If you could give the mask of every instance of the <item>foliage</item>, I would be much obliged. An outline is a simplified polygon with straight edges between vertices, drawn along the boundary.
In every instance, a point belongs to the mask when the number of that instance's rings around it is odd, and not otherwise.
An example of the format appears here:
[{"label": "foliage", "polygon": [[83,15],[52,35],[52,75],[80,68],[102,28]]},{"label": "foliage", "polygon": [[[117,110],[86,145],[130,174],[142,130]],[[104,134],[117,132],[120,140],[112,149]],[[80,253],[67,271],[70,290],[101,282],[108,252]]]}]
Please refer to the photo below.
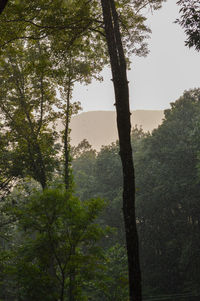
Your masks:
[{"label": "foliage", "polygon": [[194,47],[198,52],[200,49],[200,5],[198,0],[180,0],[176,3],[182,8],[180,8],[180,12],[181,16],[180,17],[176,22],[182,26],[186,34],[187,38],[186,43],[185,41],[186,46],[190,47]]},{"label": "foliage", "polygon": [[[195,261],[195,271],[200,270],[199,261],[193,258],[193,254],[199,251],[199,244],[196,240],[196,236],[199,228],[199,222],[198,213],[200,209],[198,205],[199,193],[198,161],[199,145],[199,111],[200,107],[199,98],[199,89],[186,91],[181,98],[171,105],[171,109],[165,111],[165,118],[162,125],[149,136],[144,142],[143,151],[137,164],[137,185],[138,189],[137,206],[138,225],[141,236],[141,256],[144,273],[143,277],[145,286],[154,288],[154,292],[165,293],[175,293],[196,290],[198,281],[192,266]],[[188,257],[188,266],[184,260],[186,252]],[[193,284],[189,287],[187,284],[189,280]],[[161,273],[164,277],[158,278]]]},{"label": "foliage", "polygon": [[[144,294],[148,296],[171,295],[180,293],[194,295],[200,293],[198,288],[200,265],[198,255],[200,246],[198,237],[200,221],[199,192],[199,174],[200,167],[199,156],[199,127],[200,93],[199,89],[193,89],[185,92],[177,101],[171,104],[171,108],[165,111],[165,118],[161,126],[151,133],[145,133],[139,128],[133,129],[132,134],[136,173],[136,194],[137,198],[136,207],[137,224],[139,232]],[[87,150],[75,158],[73,163],[75,170],[75,182],[77,176],[77,192],[81,194],[83,188],[85,195],[87,192],[98,196],[103,196],[109,205],[100,217],[99,222],[116,228],[116,234],[109,236],[109,240],[103,239],[104,248],[112,248],[116,242],[123,248],[124,242],[123,222],[120,213],[122,205],[121,194],[121,176],[119,172],[118,142],[107,147],[103,147],[92,159],[92,166],[86,154]],[[93,178],[91,182],[88,181],[88,169]],[[81,173],[85,175],[79,183]]]},{"label": "foliage", "polygon": [[[71,289],[76,300],[127,300],[127,291],[126,258],[124,244],[121,191],[122,179],[118,142],[104,148],[97,154],[85,140],[77,148],[72,150],[74,158],[73,165],[78,198],[70,191],[66,191],[63,187],[41,190],[38,186],[34,189],[37,193],[30,188],[34,178],[45,188],[55,174],[60,172],[57,160],[58,146],[56,142],[57,134],[50,127],[58,117],[65,119],[68,112],[64,101],[71,100],[73,84],[77,81],[89,83],[92,76],[99,78],[98,74],[108,62],[103,21],[100,1],[77,0],[73,1],[58,0],[10,1],[0,18],[0,42],[1,46],[0,69],[0,109],[1,113],[0,154],[1,221],[0,226],[0,273],[1,299],[40,300],[67,300]],[[199,89],[188,91],[165,112],[165,119],[162,125],[151,134],[144,134],[141,129],[133,129],[132,142],[136,162],[137,224],[141,238],[141,256],[145,292],[149,294],[188,292],[199,293],[199,277],[200,263],[198,258],[199,250],[199,176],[200,172],[199,131]],[[145,40],[150,31],[145,24],[144,8],[158,9],[164,1],[158,0],[141,1],[120,0],[115,2],[119,15],[119,23],[127,59],[130,53],[141,55],[148,53]],[[198,33],[194,25],[198,18],[198,4],[193,0],[194,7],[187,12],[189,1],[178,1],[182,6],[183,19],[179,22],[193,38],[187,42],[189,46],[198,45]],[[20,191],[19,186],[12,193],[9,198],[4,196],[11,191],[14,179],[27,178],[31,184]],[[116,229],[115,234],[106,232],[102,226],[107,224]],[[107,204],[106,210],[101,199],[84,200],[92,197],[103,197]],[[56,88],[61,90],[62,101],[56,98]],[[59,108],[55,114],[55,107]]]},{"label": "foliage", "polygon": [[[4,13],[0,19],[1,36],[0,41],[0,45],[4,46],[18,39],[33,40],[48,40],[51,50],[55,53],[65,53],[72,46],[79,45],[79,55],[85,55],[85,62],[90,61],[94,61],[95,68],[99,68],[108,62],[107,55],[107,49],[105,45],[103,22],[100,2],[96,0],[89,1],[85,0],[75,0],[71,1],[59,0],[51,1],[47,0],[25,1],[20,1],[10,0]],[[145,41],[150,31],[145,24],[146,18],[143,12],[144,8],[149,8],[152,10],[160,8],[163,0],[139,0],[135,1],[131,0],[126,1],[122,0],[117,0],[116,6],[119,12],[121,32],[122,32],[123,43],[127,53],[134,53],[138,55],[145,55],[147,52],[147,46]]]},{"label": "foliage", "polygon": [[79,196],[81,200],[87,199],[95,196],[94,186],[95,184],[95,172],[94,167],[95,169],[96,152],[97,151],[93,150],[91,146],[86,139],[81,142],[80,142],[78,146],[72,148],[72,154],[73,158],[72,165],[74,179],[76,190],[77,195]]},{"label": "foliage", "polygon": [[[10,173],[14,176],[20,176],[29,175],[41,183],[44,188],[47,180],[55,167],[57,147],[55,143],[56,135],[54,131],[49,128],[49,124],[54,122],[57,116],[54,110],[57,102],[55,87],[52,82],[50,72],[51,64],[47,59],[45,52],[45,46],[38,43],[31,44],[18,42],[18,45],[11,47],[1,54],[0,63],[0,88],[1,86],[0,100],[1,126],[2,136],[5,142],[5,151],[12,154]],[[51,81],[51,87],[49,84]]]},{"label": "foliage", "polygon": [[10,249],[9,259],[4,264],[4,272],[8,279],[13,278],[17,287],[16,293],[21,300],[66,300],[69,290],[69,279],[71,268],[74,267],[75,275],[73,293],[77,300],[82,300],[84,293],[84,288],[87,287],[87,281],[91,282],[95,279],[97,274],[102,270],[103,254],[102,250],[97,246],[97,242],[101,239],[106,230],[97,225],[95,221],[104,204],[100,199],[93,199],[89,201],[81,202],[69,192],[61,188],[55,189],[46,189],[42,192],[32,193],[31,196],[24,197],[24,200],[7,209],[17,222],[16,227],[18,238]]},{"label": "foliage", "polygon": [[114,300],[119,301],[124,300],[128,300],[128,282],[127,263],[127,259],[125,247],[120,245],[121,244],[116,244],[109,248],[106,253],[105,269],[102,273],[101,279],[97,280],[92,288],[92,299],[90,300],[94,300],[101,301],[99,300],[110,301]]}]

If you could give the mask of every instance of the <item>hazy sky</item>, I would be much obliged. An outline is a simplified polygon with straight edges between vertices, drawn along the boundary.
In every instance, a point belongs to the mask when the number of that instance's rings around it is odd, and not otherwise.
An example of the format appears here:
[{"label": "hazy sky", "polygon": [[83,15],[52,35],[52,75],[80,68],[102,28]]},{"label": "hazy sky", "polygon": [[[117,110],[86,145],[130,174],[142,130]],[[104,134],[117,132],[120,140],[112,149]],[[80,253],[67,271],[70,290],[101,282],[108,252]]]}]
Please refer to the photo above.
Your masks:
[{"label": "hazy sky", "polygon": [[[178,24],[173,24],[178,15],[178,7],[175,0],[168,0],[163,6],[163,8],[148,17],[148,23],[153,31],[149,40],[149,48],[150,52],[146,58],[132,57],[131,71],[128,74],[130,94],[130,101],[131,109],[137,110],[140,109],[158,110],[168,108],[170,103],[174,101],[182,95],[183,91],[191,88],[200,87],[200,53],[197,52],[184,46],[185,36],[183,30]],[[103,72],[104,81],[101,83],[94,81],[89,86],[83,86],[77,85],[74,91],[73,99],[81,101],[83,111],[106,110],[114,110],[114,99],[113,88],[111,80],[111,74],[108,67]]]}]

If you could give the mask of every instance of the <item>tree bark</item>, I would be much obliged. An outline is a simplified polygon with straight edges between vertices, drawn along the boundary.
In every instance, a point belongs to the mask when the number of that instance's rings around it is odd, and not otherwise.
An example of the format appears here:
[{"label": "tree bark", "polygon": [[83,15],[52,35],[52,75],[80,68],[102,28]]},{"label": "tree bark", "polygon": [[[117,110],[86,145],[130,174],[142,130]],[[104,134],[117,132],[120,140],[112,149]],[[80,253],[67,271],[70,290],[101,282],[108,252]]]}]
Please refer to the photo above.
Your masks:
[{"label": "tree bark", "polygon": [[129,279],[129,291],[130,301],[142,301],[141,284],[141,276],[139,258],[138,236],[137,232],[135,212],[135,180],[134,169],[130,136],[131,128],[129,102],[129,92],[126,68],[126,63],[118,21],[118,15],[116,9],[114,0],[101,0],[106,38],[109,54],[114,86],[117,116],[117,123],[119,139],[120,151],[123,173],[123,211],[125,227],[126,241],[128,259]]},{"label": "tree bark", "polygon": [[69,187],[70,177],[70,170],[69,172],[70,166],[70,158],[69,141],[69,132],[70,114],[70,97],[71,89],[71,85],[70,82],[67,88],[67,103],[65,120],[65,124],[64,139],[64,156],[65,160],[64,165],[64,179],[66,191]]},{"label": "tree bark", "polygon": [[[69,126],[71,114],[70,109],[70,101],[72,85],[71,79],[69,77],[69,80],[67,84],[66,92],[67,96],[66,101],[67,99],[66,108],[65,122],[64,139],[64,160],[65,158],[64,167],[64,178],[65,188],[67,191],[70,187],[70,146],[69,141],[70,143],[69,130]],[[75,293],[75,286],[76,274],[75,267],[71,266],[73,267],[70,267],[69,276],[69,293],[68,298],[69,296],[69,301],[74,301],[76,300]],[[70,252],[70,255],[75,255],[75,248],[72,244]]]},{"label": "tree bark", "polygon": [[8,2],[8,0],[0,0],[0,15],[2,13],[6,6]]}]

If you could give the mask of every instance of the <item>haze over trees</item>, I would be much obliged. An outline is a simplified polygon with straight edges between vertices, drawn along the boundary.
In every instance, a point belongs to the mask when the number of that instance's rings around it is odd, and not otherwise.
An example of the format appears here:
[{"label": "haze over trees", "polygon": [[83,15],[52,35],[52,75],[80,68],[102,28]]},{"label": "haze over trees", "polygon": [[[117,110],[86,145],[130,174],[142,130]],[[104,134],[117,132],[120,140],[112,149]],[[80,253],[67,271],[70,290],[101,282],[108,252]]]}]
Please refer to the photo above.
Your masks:
[{"label": "haze over trees", "polygon": [[[198,122],[199,110],[199,89],[188,91],[166,111],[164,123],[151,134],[144,134],[142,130],[137,128],[131,133],[128,83],[126,74],[129,54],[147,55],[146,37],[150,31],[145,24],[143,8],[160,9],[163,0],[137,1],[110,0],[94,1],[75,1],[54,0],[18,1],[10,0],[5,7],[6,2],[1,2],[0,11],[0,136],[1,140],[0,179],[1,200],[0,207],[0,299],[5,300],[47,300],[51,301],[106,300],[142,301],[141,275],[137,231],[138,227],[141,237],[141,253],[144,293],[150,295],[190,296],[199,294],[199,262],[193,261],[199,250],[198,236],[199,226],[198,186],[199,168]],[[111,65],[115,95],[119,141],[104,148],[97,154],[85,139],[77,148],[71,148],[69,123],[72,115],[78,110],[79,104],[71,104],[71,98],[74,82],[89,82],[94,77],[100,80],[99,73],[109,61]],[[64,131],[55,130],[58,119],[63,121]],[[133,162],[133,152],[135,156],[136,172],[136,183]],[[185,235],[189,236],[189,247],[185,243]],[[152,258],[159,264],[152,266]],[[137,212],[135,210],[137,191]],[[186,164],[183,171],[183,160]],[[164,232],[167,239],[163,240]]]},{"label": "haze over trees", "polygon": [[[199,177],[199,125],[200,93],[199,89],[187,91],[175,102],[171,104],[171,108],[165,111],[165,117],[162,124],[150,134],[143,132],[139,127],[132,130],[132,139],[135,162],[136,176],[136,215],[140,241],[140,253],[142,271],[144,299],[154,298],[168,300],[199,300],[199,275],[200,263],[197,255],[200,249],[199,242]],[[119,148],[118,142],[105,146],[97,154],[85,143],[86,148],[82,143],[82,150],[73,162],[73,167],[77,193],[81,199],[96,195],[100,196],[106,200],[108,204],[103,216],[105,223],[118,230],[112,238],[112,242],[120,250],[119,246],[124,247],[123,220],[121,210],[122,175],[119,171],[120,162],[118,154]]]},{"label": "haze over trees", "polygon": [[[9,195],[1,200],[1,300],[10,300],[16,298],[34,300],[52,300],[52,295],[59,300],[68,300],[69,286],[69,272],[73,266],[76,271],[74,290],[74,300],[90,299],[95,300],[126,300],[128,296],[128,284],[124,229],[121,205],[122,175],[120,171],[119,146],[118,142],[105,146],[97,154],[87,142],[83,141],[78,147],[71,150],[73,158],[72,164],[75,186],[75,195],[65,191],[60,177],[43,193],[36,182],[29,178],[16,187]],[[133,129],[131,138],[134,152],[136,175],[136,218],[140,238],[141,262],[144,300],[152,296],[169,300],[193,300],[194,296],[199,296],[199,275],[200,265],[198,254],[200,249],[199,242],[199,218],[200,214],[199,199],[199,134],[200,90],[196,89],[185,92],[165,113],[165,117],[161,126],[150,134],[138,128]],[[76,254],[69,255],[74,245],[76,246]],[[106,200],[103,203],[99,198]]]},{"label": "haze over trees", "polygon": [[[89,143],[93,146],[93,148],[99,151],[102,145],[108,145],[117,140],[116,113],[113,111],[91,111],[87,112],[81,112],[77,115],[72,116],[70,125],[71,131],[70,136],[72,145],[77,146],[83,139],[87,139]],[[164,116],[164,112],[160,110],[157,111],[153,110],[137,110],[135,111],[131,111],[131,123],[133,127],[137,126],[142,127],[145,132],[151,131],[156,128],[161,124]],[[62,123],[59,123],[58,126],[63,129]],[[93,124],[96,124],[94,129]],[[102,119],[104,121],[102,124]]]}]

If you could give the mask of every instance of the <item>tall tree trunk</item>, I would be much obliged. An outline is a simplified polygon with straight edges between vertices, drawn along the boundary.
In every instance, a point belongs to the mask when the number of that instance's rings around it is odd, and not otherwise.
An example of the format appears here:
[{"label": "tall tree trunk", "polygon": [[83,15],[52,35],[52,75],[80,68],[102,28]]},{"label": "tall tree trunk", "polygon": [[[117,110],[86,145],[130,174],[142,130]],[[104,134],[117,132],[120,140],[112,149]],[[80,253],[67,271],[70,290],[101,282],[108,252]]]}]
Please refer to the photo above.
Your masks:
[{"label": "tall tree trunk", "polygon": [[[72,83],[70,77],[67,86],[67,97],[65,121],[64,140],[64,160],[65,158],[64,167],[64,181],[66,190],[70,189],[70,150],[69,139],[70,141],[69,132],[69,126],[71,114],[70,107],[71,87]],[[75,301],[75,282],[76,278],[75,275],[76,271],[74,266],[70,267],[69,276],[69,301]],[[72,244],[71,248],[70,255],[75,255],[75,248]]]},{"label": "tall tree trunk", "polygon": [[69,145],[69,132],[70,114],[70,99],[71,89],[71,85],[70,82],[67,88],[67,103],[65,121],[64,139],[64,160],[65,158],[64,167],[64,179],[66,191],[69,187],[69,183],[70,179],[69,172],[70,154]]},{"label": "tall tree trunk", "polygon": [[[76,275],[76,271],[74,266],[73,265],[70,269],[69,274],[69,301],[75,301],[77,300],[75,294],[75,287]],[[71,247],[70,255],[72,256],[75,255],[75,248],[73,244]]]},{"label": "tall tree trunk", "polygon": [[129,275],[129,291],[130,301],[142,301],[141,284],[141,276],[139,258],[139,254],[138,237],[136,225],[135,210],[135,180],[134,169],[130,136],[131,126],[130,120],[129,97],[129,92],[126,68],[126,62],[119,29],[118,18],[114,0],[101,0],[106,38],[109,53],[114,86],[117,116],[117,122],[120,150],[120,154],[123,171],[123,211],[125,227]]}]

